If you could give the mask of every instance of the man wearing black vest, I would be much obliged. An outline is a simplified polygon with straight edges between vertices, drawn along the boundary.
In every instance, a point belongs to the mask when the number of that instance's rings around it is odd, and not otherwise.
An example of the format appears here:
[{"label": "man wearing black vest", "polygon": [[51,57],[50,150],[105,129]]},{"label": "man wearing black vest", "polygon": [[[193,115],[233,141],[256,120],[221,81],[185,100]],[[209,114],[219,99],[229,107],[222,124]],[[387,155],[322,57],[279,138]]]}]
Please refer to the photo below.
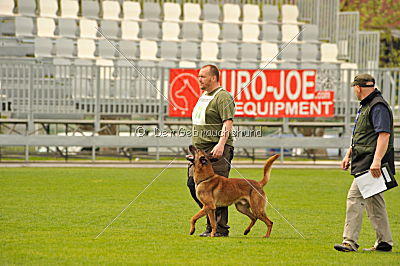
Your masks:
[{"label": "man wearing black vest", "polygon": [[[342,162],[342,169],[347,170],[351,164],[351,174],[354,175],[369,169],[373,177],[378,178],[381,174],[381,164],[388,163],[391,171],[395,175],[394,156],[394,152],[393,115],[390,107],[382,96],[380,91],[375,88],[375,80],[370,74],[361,74],[356,76],[352,85],[355,93],[360,102],[360,108],[358,111],[353,131],[351,147],[348,150]],[[333,247],[339,251],[357,251],[359,246],[357,242],[361,228],[364,209],[366,208],[370,221],[376,232],[376,242],[372,248],[362,249],[365,251],[384,251],[389,252],[392,250],[393,242],[385,203],[382,192],[367,199],[363,198],[354,180],[347,195],[347,206],[345,223],[342,244],[337,244]]]}]

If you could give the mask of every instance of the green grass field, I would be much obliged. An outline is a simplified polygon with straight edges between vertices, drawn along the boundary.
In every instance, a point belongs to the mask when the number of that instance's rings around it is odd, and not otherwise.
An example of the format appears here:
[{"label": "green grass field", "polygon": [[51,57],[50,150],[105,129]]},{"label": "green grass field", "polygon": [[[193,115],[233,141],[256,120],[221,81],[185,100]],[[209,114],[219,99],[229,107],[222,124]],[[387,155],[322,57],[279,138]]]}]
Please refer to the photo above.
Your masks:
[{"label": "green grass field", "polygon": [[[266,231],[266,225],[258,221],[247,237],[242,234],[250,220],[230,206],[230,218],[231,233],[229,238],[201,238],[197,235],[204,230],[205,218],[198,221],[196,235],[188,235],[190,218],[198,209],[189,194],[186,184],[185,169],[167,169],[158,178],[99,238],[95,238],[111,220],[116,217],[163,169],[47,168],[0,168],[0,265],[17,264],[77,264],[81,265],[108,264],[205,264],[214,265],[261,264],[304,265],[308,264],[389,265],[400,264],[400,251],[398,247],[400,231],[400,189],[396,188],[385,193],[395,246],[392,253],[339,253],[332,248],[335,243],[340,243],[345,213],[345,199],[352,177],[346,172],[334,169],[273,169],[270,183],[266,187],[268,198],[273,206],[277,209],[304,235],[305,240],[298,234],[269,205],[266,212],[274,223],[270,240],[262,238]],[[374,242],[374,233],[365,214],[360,241],[361,247],[370,247]],[[245,178],[261,179],[262,169],[238,169]],[[230,177],[241,177],[233,169]]]}]

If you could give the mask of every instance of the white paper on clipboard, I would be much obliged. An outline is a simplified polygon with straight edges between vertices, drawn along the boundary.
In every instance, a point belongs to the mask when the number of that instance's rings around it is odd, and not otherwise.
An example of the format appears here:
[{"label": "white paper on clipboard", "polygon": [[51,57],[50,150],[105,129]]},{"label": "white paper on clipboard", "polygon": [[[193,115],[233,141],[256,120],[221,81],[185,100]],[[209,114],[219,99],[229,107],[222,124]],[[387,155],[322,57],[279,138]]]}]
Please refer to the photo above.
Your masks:
[{"label": "white paper on clipboard", "polygon": [[[356,183],[364,199],[368,198],[372,196],[387,190],[386,184],[382,174],[379,178],[374,178],[371,173],[370,171],[369,171],[364,174],[360,175],[355,178]],[[390,178],[386,168],[383,168],[382,171],[386,178],[389,177],[389,182]]]}]

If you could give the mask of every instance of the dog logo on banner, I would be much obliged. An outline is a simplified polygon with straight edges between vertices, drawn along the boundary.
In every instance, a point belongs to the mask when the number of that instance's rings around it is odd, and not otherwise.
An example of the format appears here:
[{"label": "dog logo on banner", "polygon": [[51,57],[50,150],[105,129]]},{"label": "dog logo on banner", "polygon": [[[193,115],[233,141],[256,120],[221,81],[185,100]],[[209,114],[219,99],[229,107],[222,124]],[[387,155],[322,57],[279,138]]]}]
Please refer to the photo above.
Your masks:
[{"label": "dog logo on banner", "polygon": [[170,92],[169,99],[171,103],[172,109],[170,105],[170,112],[184,116],[190,116],[193,108],[201,94],[201,91],[199,87],[198,80],[196,75],[191,73],[181,73],[173,78],[172,82],[170,84]]}]

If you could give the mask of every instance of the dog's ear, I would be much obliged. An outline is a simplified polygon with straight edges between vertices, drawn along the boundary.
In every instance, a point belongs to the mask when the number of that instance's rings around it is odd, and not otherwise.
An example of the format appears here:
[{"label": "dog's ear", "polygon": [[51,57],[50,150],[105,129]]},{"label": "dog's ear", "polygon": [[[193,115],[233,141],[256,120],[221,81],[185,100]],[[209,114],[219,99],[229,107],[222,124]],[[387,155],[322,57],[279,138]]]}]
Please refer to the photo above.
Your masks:
[{"label": "dog's ear", "polygon": [[193,154],[193,157],[197,151],[197,148],[195,146],[191,145],[189,147],[190,152]]},{"label": "dog's ear", "polygon": [[199,162],[200,160],[201,164],[206,165],[208,164],[208,158],[207,160],[206,156],[201,156],[199,159]]},{"label": "dog's ear", "polygon": [[185,158],[189,161],[193,163],[194,163],[194,156],[192,155],[186,155]]}]

